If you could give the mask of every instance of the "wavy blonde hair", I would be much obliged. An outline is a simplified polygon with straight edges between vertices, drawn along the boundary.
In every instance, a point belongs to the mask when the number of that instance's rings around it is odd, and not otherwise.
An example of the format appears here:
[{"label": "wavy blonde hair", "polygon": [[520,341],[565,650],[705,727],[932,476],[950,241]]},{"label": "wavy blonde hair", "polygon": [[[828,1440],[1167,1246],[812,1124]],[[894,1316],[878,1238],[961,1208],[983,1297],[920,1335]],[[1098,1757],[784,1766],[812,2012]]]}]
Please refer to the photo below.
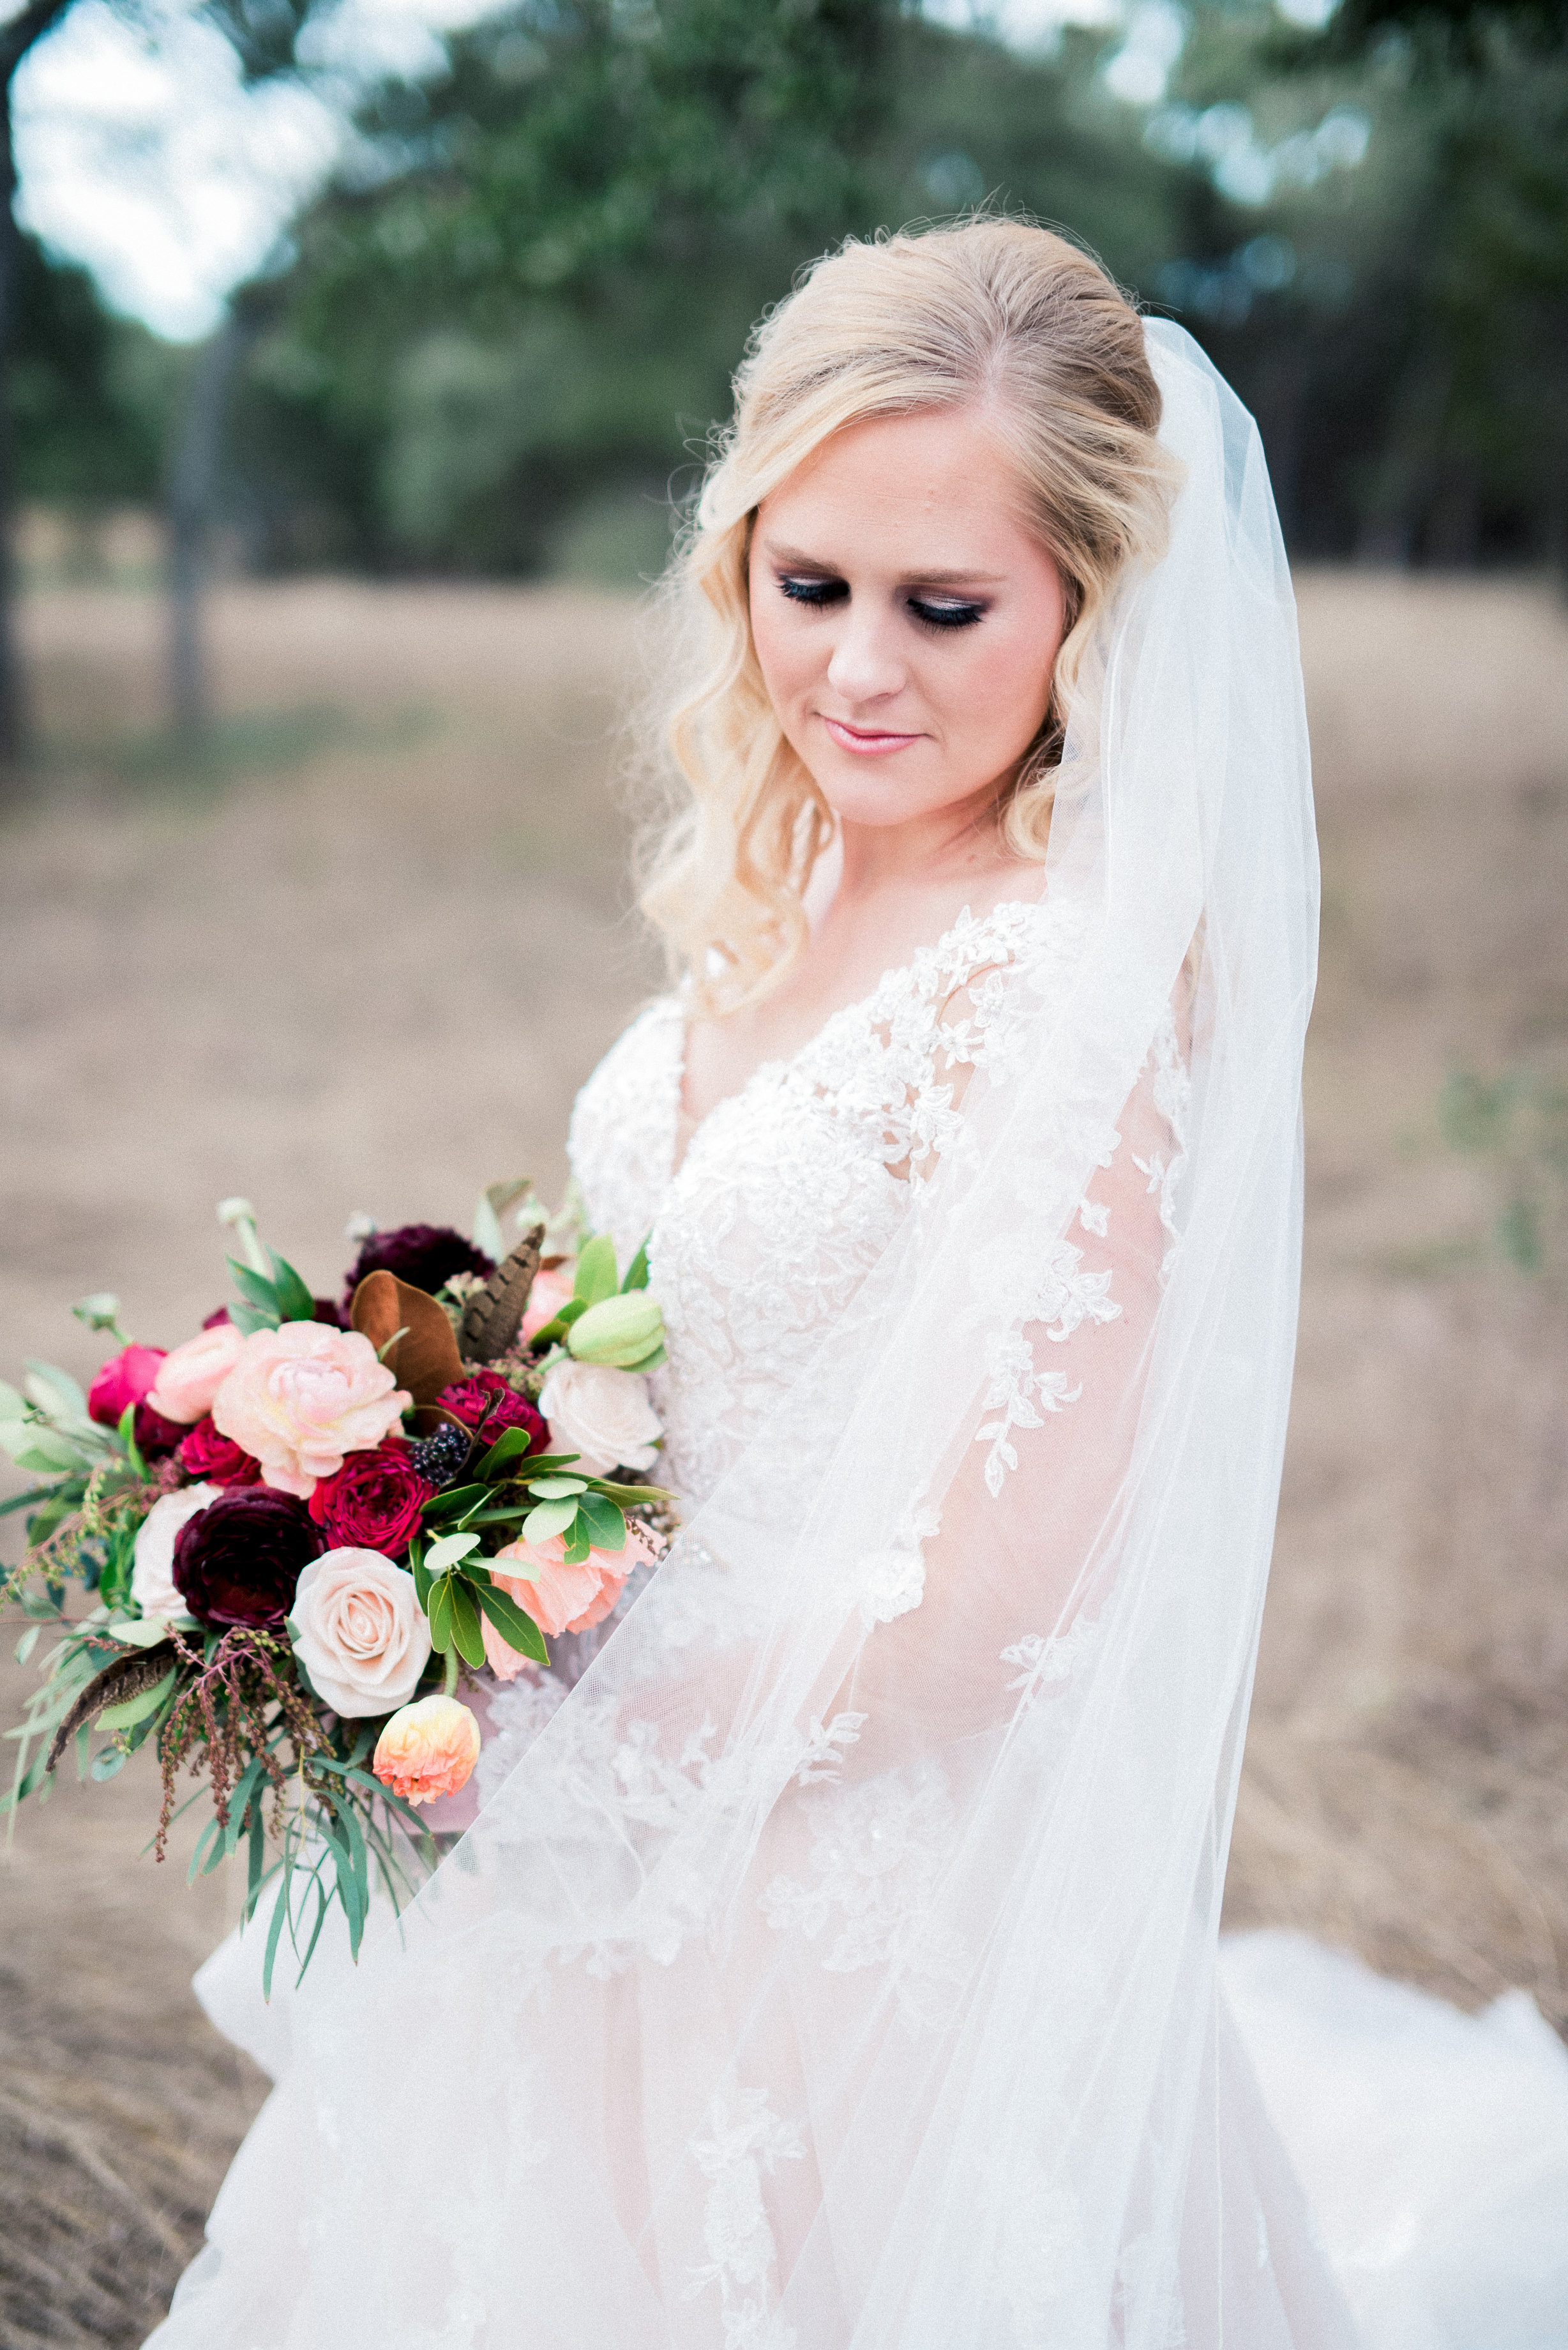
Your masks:
[{"label": "wavy blonde hair", "polygon": [[757,326],[736,377],[734,421],[720,442],[665,585],[678,612],[699,622],[685,656],[673,661],[675,687],[661,734],[678,804],[651,848],[640,903],[707,1012],[732,1010],[762,995],[794,964],[808,937],[803,893],[835,825],[821,791],[783,733],[765,689],[751,631],[748,572],[757,506],[832,434],[870,419],[984,404],[991,427],[1015,467],[1023,513],[1056,561],[1067,593],[1067,623],[1044,722],[997,809],[1004,841],[1017,856],[1043,860],[1068,714],[1089,682],[1084,660],[1123,569],[1163,553],[1174,470],[1157,439],[1162,407],[1137,310],[1092,258],[1058,235],[1022,220],[981,216],[955,226],[850,242],[812,265],[794,292]]}]

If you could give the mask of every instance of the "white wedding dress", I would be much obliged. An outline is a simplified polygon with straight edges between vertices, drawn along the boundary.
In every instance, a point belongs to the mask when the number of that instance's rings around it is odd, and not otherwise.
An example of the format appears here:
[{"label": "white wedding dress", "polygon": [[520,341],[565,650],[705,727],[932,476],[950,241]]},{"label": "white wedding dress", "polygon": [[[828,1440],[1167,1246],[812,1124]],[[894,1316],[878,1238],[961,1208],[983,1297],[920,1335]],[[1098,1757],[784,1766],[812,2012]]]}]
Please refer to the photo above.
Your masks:
[{"label": "white wedding dress", "polygon": [[655,1385],[685,1530],[583,1671],[493,1700],[480,1817],[401,1924],[316,1963],[301,1995],[260,2011],[256,1937],[227,1945],[200,1981],[215,2018],[280,2076],[228,2178],[157,2350],[1557,2350],[1568,2335],[1568,2060],[1521,1995],[1469,2020],[1290,1937],[1248,1937],[1219,1958],[1219,1908],[1284,1442],[1299,1263],[1300,1055],[1314,973],[1315,873],[1293,608],[1252,427],[1178,329],[1147,328],[1187,483],[1167,564],[1130,588],[1083,696],[1092,740],[1068,747],[1042,898],[969,917],[711,1114],[680,1149],[683,1012],[670,1000],[643,1013],[582,1092],[571,1147],[591,1220],[628,1258],[646,1235],[670,1355]]}]

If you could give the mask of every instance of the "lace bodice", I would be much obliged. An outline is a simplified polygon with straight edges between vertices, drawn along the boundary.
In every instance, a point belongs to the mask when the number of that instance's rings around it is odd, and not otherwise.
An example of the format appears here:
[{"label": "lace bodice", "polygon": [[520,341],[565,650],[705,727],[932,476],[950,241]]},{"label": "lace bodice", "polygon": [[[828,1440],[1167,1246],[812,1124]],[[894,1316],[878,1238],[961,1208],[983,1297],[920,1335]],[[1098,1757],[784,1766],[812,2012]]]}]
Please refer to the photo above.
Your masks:
[{"label": "lace bodice", "polygon": [[[578,1096],[568,1146],[591,1228],[611,1233],[623,1265],[648,1237],[651,1284],[664,1312],[670,1362],[655,1378],[655,1401],[666,1429],[665,1478],[691,1503],[704,1499],[783,1391],[794,1382],[887,1244],[958,1125],[964,1075],[1005,1059],[1018,1011],[1016,979],[1065,946],[1044,904],[1005,902],[978,919],[966,910],[945,937],[884,977],[869,996],[836,1013],[794,1057],[765,1063],[698,1126],[675,1170],[686,1019],[680,999],[667,996],[647,1008],[611,1049]],[[1063,1269],[1071,1283],[1083,1253],[1066,1246]],[[1105,1228],[1085,1202],[1085,1235]]]}]

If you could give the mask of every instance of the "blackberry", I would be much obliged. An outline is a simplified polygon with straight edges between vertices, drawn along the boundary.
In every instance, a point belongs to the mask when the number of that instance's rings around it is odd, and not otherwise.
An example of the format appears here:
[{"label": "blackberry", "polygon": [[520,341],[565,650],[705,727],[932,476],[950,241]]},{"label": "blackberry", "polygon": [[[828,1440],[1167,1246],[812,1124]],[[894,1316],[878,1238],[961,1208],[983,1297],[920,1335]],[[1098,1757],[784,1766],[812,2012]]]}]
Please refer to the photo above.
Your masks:
[{"label": "blackberry", "polygon": [[439,1428],[429,1437],[414,1440],[410,1447],[411,1463],[416,1471],[439,1490],[452,1484],[465,1468],[473,1438],[468,1429],[449,1423]]}]

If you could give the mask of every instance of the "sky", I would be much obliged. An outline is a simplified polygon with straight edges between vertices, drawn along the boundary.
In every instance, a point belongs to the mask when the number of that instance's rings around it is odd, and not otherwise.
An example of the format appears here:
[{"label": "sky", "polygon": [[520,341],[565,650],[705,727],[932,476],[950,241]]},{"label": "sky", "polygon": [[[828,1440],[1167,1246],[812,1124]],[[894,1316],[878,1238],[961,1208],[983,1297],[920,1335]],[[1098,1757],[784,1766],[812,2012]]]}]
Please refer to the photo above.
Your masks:
[{"label": "sky", "polygon": [[[230,46],[182,0],[141,0],[138,30],[106,0],[78,0],[57,30],[32,51],[16,78],[15,109],[20,220],[60,255],[89,267],[110,305],[178,342],[202,338],[215,329],[228,292],[278,254],[289,220],[327,178],[346,143],[346,114],[356,89],[388,69],[413,74],[440,66],[438,32],[478,20],[495,0],[341,0],[316,37],[314,88],[280,81],[245,91]],[[1128,104],[1156,103],[1181,46],[1181,11],[1166,0],[924,0],[928,17],[960,26],[979,23],[1023,51],[1052,40],[1064,21],[1127,19],[1127,35],[1106,78]],[[1291,0],[1292,14],[1315,0]]]}]

